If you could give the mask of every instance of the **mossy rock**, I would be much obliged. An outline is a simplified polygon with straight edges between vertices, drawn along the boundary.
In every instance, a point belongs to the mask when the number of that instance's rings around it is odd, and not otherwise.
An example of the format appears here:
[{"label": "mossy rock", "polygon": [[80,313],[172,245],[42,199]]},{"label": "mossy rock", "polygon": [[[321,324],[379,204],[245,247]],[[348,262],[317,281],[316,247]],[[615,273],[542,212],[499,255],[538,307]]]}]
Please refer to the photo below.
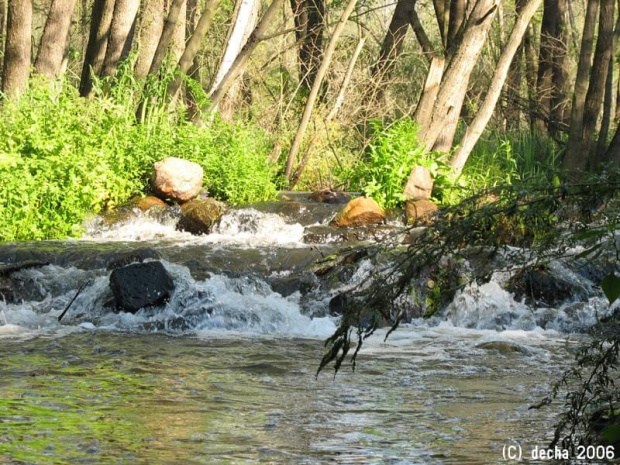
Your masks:
[{"label": "mossy rock", "polygon": [[193,200],[182,205],[181,217],[177,225],[177,229],[181,231],[185,231],[195,235],[209,234],[214,226],[220,219],[224,212],[224,206],[222,203],[210,198],[205,199],[199,199]]}]

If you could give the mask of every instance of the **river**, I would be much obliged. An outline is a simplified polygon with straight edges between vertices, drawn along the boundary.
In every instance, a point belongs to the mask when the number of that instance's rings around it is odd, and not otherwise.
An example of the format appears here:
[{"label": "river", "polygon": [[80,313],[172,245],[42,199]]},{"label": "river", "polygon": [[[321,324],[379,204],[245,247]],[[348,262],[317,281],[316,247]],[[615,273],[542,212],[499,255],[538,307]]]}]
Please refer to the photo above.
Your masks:
[{"label": "river", "polygon": [[[277,215],[278,208],[266,207],[230,212],[213,235],[197,237],[174,230],[174,219],[143,215],[109,226],[95,219],[84,239],[0,245],[0,262],[15,263],[28,259],[45,260],[51,264],[18,272],[13,278],[17,298],[12,303],[0,302],[0,464],[160,463],[165,464],[238,463],[298,463],[480,464],[501,462],[507,446],[520,445],[526,458],[534,447],[548,445],[558,406],[539,411],[527,409],[547,393],[550,385],[568,366],[583,337],[570,330],[569,316],[583,325],[593,320],[602,300],[595,296],[572,313],[558,308],[556,321],[541,327],[532,310],[493,282],[464,289],[444,313],[429,320],[414,319],[387,338],[383,329],[365,343],[354,372],[347,364],[335,377],[330,368],[316,376],[325,338],[334,333],[338,320],[327,313],[330,298],[339,290],[283,291],[287,276],[305,272],[309,264],[343,245],[328,239],[319,244],[308,244],[303,235],[329,217],[329,210]],[[109,264],[129,251],[159,259],[174,279],[176,288],[167,305],[133,314],[113,312],[109,307]],[[343,287],[359,285],[369,271],[363,263]],[[57,318],[77,294],[62,322]]]}]

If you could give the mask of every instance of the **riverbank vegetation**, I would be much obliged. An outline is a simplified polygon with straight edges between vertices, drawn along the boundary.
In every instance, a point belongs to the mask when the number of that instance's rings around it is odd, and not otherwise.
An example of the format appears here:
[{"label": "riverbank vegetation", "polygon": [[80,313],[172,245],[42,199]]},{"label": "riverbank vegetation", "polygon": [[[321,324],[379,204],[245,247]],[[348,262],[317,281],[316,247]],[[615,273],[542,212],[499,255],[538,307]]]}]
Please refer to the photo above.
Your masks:
[{"label": "riverbank vegetation", "polygon": [[178,0],[166,4],[159,0],[28,0],[21,2],[0,1],[0,65],[2,72],[0,151],[0,240],[59,238],[78,234],[84,217],[116,206],[147,189],[150,163],[171,154],[196,161],[203,165],[210,194],[235,204],[271,198],[277,189],[312,190],[325,187],[364,192],[387,208],[404,204],[403,186],[415,164],[429,168],[435,180],[434,201],[452,206],[471,194],[495,186],[534,180],[557,183],[589,171],[614,168],[619,161],[617,56],[618,16],[615,0],[574,3],[540,0],[413,1],[335,4],[323,1],[284,3]]}]

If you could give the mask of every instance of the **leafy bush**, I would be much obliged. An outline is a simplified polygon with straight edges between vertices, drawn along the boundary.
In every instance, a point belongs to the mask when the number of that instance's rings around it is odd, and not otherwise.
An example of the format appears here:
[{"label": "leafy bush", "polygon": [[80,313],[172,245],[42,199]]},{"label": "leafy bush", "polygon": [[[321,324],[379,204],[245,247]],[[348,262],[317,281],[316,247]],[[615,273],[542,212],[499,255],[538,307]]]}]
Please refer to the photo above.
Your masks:
[{"label": "leafy bush", "polygon": [[410,119],[401,119],[384,128],[379,120],[371,122],[371,130],[374,134],[361,162],[350,175],[352,188],[361,190],[365,195],[372,198],[384,208],[393,208],[406,200],[402,193],[405,183],[412,168],[416,164],[427,166],[430,162],[429,158],[425,156],[423,148],[419,143],[417,136],[417,125]]},{"label": "leafy bush", "polygon": [[[154,162],[167,156],[178,156],[200,163],[205,170],[205,184],[211,194],[234,204],[272,198],[275,193],[274,176],[266,162],[268,143],[266,136],[254,128],[214,120],[208,128],[199,128],[181,118],[178,123],[164,111],[150,111],[142,124],[136,124],[135,110],[139,92],[119,92],[106,96],[101,93],[89,100],[80,97],[75,89],[63,82],[34,81],[28,91],[18,100],[6,99],[0,112],[0,240],[22,240],[60,238],[79,235],[82,222],[87,214],[114,207],[145,188]],[[136,88],[139,84],[128,78],[126,87]]]}]

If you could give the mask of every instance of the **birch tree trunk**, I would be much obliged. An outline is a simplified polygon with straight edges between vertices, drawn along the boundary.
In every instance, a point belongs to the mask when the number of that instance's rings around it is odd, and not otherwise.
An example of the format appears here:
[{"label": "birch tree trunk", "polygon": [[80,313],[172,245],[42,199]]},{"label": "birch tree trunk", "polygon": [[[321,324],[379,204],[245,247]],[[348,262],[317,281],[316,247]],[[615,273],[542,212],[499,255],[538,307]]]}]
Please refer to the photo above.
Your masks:
[{"label": "birch tree trunk", "polygon": [[30,71],[31,55],[32,13],[32,4],[31,0],[12,0],[9,4],[8,13],[7,30],[4,60],[2,86],[2,91],[9,96],[17,96],[25,90]]},{"label": "birch tree trunk", "polygon": [[456,173],[460,174],[472,150],[490,119],[496,105],[509,72],[510,66],[517,51],[521,45],[529,24],[532,18],[542,3],[542,0],[530,0],[521,11],[515,23],[509,39],[500,57],[492,80],[484,100],[461,142],[459,148],[451,161],[451,166]]},{"label": "birch tree trunk", "polygon": [[67,50],[72,15],[75,7],[76,0],[53,0],[51,4],[49,12],[40,42],[35,63],[35,72],[46,76],[51,79],[60,75],[63,61]]},{"label": "birch tree trunk", "polygon": [[[215,90],[220,84],[231,67],[243,46],[247,41],[249,36],[256,26],[260,5],[260,0],[239,0],[239,5],[231,28],[229,32],[228,39],[213,81],[211,85],[211,91]],[[222,100],[219,109],[224,118],[230,118],[232,115],[236,99],[240,85],[240,78],[237,78],[228,91],[226,95]]]},{"label": "birch tree trunk", "polygon": [[6,7],[6,0],[0,0],[0,76],[2,75],[4,51],[5,49],[4,44],[5,34],[6,12],[7,12]]},{"label": "birch tree trunk", "polygon": [[131,34],[140,4],[140,0],[116,0],[112,22],[110,27],[110,31],[106,53],[101,75],[104,77],[114,75],[119,62],[124,56],[123,52],[130,48]]},{"label": "birch tree trunk", "polygon": [[222,99],[236,79],[245,69],[249,58],[258,45],[266,36],[266,31],[284,4],[284,0],[272,0],[267,10],[230,67],[228,71],[221,80],[218,86],[213,89],[209,96],[211,108],[217,108]]},{"label": "birch tree trunk", "polygon": [[147,0],[142,13],[138,55],[135,67],[135,72],[137,76],[142,78],[147,75],[155,54],[164,26],[165,9],[164,0]]}]

